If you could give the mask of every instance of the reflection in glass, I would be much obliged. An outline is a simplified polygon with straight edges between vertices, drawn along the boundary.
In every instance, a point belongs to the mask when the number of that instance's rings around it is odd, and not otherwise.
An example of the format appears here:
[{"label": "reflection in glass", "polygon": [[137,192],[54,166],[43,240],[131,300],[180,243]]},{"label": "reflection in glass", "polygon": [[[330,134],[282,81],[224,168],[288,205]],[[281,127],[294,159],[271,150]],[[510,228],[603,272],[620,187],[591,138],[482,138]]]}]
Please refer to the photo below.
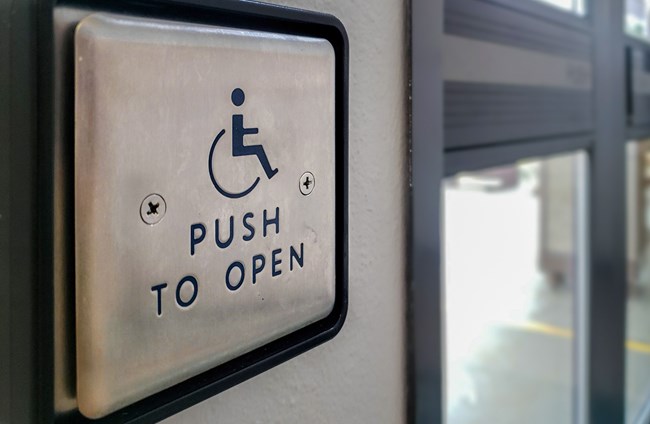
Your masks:
[{"label": "reflection in glass", "polygon": [[625,0],[625,28],[628,35],[646,39],[650,38],[650,27],[649,23],[650,13],[650,0]]},{"label": "reflection in glass", "polygon": [[627,236],[628,279],[626,362],[626,423],[642,422],[636,420],[643,418],[647,423],[650,416],[648,409],[650,398],[650,141],[627,143],[627,223],[628,227]]},{"label": "reflection in glass", "polygon": [[581,16],[585,14],[585,0],[535,0],[559,8],[565,11],[574,13]]},{"label": "reflection in glass", "polygon": [[575,380],[573,336],[576,323],[575,295],[583,280],[580,252],[584,252],[582,239],[585,154],[580,152],[518,163],[514,165],[461,174],[448,178],[444,184],[445,313],[446,353],[446,421],[451,424],[480,423],[571,423],[575,417],[574,398]]}]

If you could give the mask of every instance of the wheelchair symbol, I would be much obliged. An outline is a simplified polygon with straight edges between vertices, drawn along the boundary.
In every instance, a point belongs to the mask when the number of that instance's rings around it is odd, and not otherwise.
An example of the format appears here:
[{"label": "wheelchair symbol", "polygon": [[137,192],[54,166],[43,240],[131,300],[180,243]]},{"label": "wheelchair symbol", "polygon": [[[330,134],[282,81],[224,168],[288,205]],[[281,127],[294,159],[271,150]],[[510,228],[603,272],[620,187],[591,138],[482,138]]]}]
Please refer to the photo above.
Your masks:
[{"label": "wheelchair symbol", "polygon": [[[278,173],[278,169],[271,166],[262,145],[244,145],[244,136],[259,133],[259,128],[245,128],[243,122],[243,114],[234,114],[232,117],[232,157],[256,155],[269,180]],[[214,186],[223,196],[234,199],[243,197],[252,192],[260,181],[260,177],[256,177],[255,181],[246,189],[240,192],[229,192],[220,186],[214,174],[213,167],[213,157],[216,146],[227,130],[222,129],[215,138],[210,149],[208,160],[209,175]],[[231,95],[232,102],[235,106],[240,107],[244,103],[245,97],[244,91],[239,88],[235,88]]]}]

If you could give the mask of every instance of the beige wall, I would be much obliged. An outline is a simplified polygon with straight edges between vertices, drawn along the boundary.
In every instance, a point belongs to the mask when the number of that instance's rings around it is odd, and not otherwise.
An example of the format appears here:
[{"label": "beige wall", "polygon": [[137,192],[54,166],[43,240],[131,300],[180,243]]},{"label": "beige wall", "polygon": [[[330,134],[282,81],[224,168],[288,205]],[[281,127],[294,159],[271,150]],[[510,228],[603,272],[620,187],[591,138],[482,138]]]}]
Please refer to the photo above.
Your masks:
[{"label": "beige wall", "polygon": [[341,332],[332,340],[261,375],[168,419],[166,424],[179,423],[398,423],[404,421],[406,392],[405,381],[405,233],[408,143],[407,132],[407,49],[405,2],[400,0],[285,0],[281,4],[334,14],[342,21],[348,32],[350,48],[350,178],[349,191],[350,263],[349,282],[350,304],[346,322]]}]

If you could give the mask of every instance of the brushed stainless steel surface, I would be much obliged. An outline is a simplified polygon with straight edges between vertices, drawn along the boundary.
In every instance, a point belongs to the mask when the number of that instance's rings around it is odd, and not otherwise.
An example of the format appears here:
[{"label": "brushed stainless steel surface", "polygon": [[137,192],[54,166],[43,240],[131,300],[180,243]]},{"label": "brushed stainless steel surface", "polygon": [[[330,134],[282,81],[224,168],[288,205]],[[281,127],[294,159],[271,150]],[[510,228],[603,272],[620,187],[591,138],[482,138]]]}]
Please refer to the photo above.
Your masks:
[{"label": "brushed stainless steel surface", "polygon": [[[234,29],[97,14],[82,19],[75,34],[75,187],[77,355],[77,397],[81,413],[98,418],[327,316],[335,300],[335,263],[334,50],[326,40]],[[144,224],[139,212],[142,200],[152,192],[165,197],[166,216],[155,225]],[[295,185],[307,170],[318,180],[318,187],[307,197]],[[232,241],[228,243],[231,216],[234,230]],[[219,224],[219,243],[215,242],[217,220]]]}]

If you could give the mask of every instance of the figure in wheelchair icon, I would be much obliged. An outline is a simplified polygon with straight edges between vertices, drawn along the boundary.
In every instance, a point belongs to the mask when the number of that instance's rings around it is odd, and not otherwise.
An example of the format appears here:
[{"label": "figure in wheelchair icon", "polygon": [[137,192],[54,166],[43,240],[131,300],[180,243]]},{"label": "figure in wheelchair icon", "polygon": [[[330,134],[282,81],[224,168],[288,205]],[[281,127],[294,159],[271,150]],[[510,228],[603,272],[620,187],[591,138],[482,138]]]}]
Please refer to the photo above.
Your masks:
[{"label": "figure in wheelchair icon", "polygon": [[[269,180],[278,173],[278,169],[271,166],[263,146],[259,144],[253,145],[248,145],[244,144],[244,140],[245,136],[259,133],[259,129],[254,127],[246,128],[243,121],[243,114],[232,114],[232,157],[252,156],[256,156]],[[209,154],[208,161],[209,174],[212,182],[216,189],[223,195],[229,198],[240,198],[245,196],[255,189],[255,188],[260,181],[260,177],[256,177],[255,181],[245,190],[238,192],[230,192],[221,187],[214,174],[213,165],[213,158],[217,144],[226,132],[223,128],[213,141]],[[240,88],[236,88],[232,91],[231,100],[234,106],[241,107],[245,100],[245,92]]]}]

